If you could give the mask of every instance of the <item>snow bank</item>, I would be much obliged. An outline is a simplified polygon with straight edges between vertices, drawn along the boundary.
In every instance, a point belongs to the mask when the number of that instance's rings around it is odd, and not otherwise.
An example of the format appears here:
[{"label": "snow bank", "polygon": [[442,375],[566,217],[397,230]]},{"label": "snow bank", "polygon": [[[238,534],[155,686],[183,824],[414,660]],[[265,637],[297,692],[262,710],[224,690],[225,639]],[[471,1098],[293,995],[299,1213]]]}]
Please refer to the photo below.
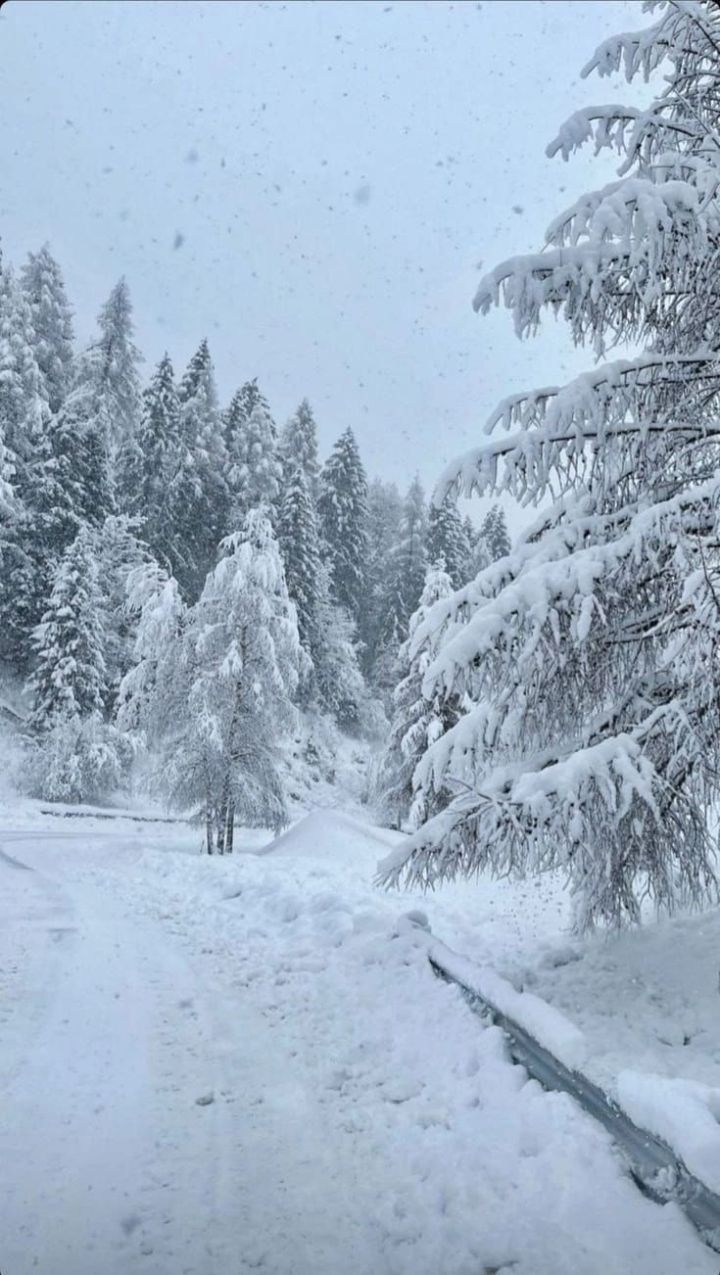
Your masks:
[{"label": "snow bank", "polygon": [[620,1105],[637,1124],[665,1140],[683,1159],[688,1169],[711,1189],[720,1194],[720,1090],[693,1081],[639,1073],[627,1070],[620,1073],[617,1079],[617,1095]]},{"label": "snow bank", "polygon": [[372,858],[373,866],[379,847],[394,847],[400,842],[405,843],[407,838],[402,834],[364,824],[358,819],[339,810],[321,809],[312,811],[262,849],[262,854],[287,855],[320,859],[347,859],[353,857]]},{"label": "snow bank", "polygon": [[584,1033],[558,1010],[532,993],[520,992],[494,970],[487,967],[482,968],[453,952],[442,943],[431,942],[427,953],[446,971],[524,1029],[566,1066],[573,1070],[581,1068],[587,1059],[587,1044]]}]

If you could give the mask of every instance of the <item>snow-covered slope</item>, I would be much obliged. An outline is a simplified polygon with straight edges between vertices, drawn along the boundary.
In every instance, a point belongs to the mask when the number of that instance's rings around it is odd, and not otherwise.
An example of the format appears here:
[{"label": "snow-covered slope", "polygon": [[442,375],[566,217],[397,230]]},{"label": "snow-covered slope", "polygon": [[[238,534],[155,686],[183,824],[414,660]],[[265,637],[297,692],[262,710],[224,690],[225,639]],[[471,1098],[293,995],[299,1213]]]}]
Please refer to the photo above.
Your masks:
[{"label": "snow-covered slope", "polygon": [[[632,1186],[605,1135],[561,1095],[547,1095],[508,1062],[500,1031],[483,1029],[455,991],[429,974],[423,933],[403,914],[426,903],[376,891],[370,880],[389,838],[335,812],[325,812],[297,825],[270,850],[218,861],[175,849],[180,829],[50,821],[0,833],[0,847],[34,870],[27,873],[0,859],[0,968],[3,972],[3,1045],[1,1053],[0,1196],[5,1202],[0,1270],[25,1275],[38,1270],[56,1275],[235,1275],[258,1269],[273,1275],[574,1275],[676,1275],[681,1271],[716,1275],[717,1264],[674,1207],[653,1206]],[[463,910],[461,892],[426,902],[435,926]],[[474,911],[491,915],[489,888],[465,899],[465,925]],[[495,911],[510,910],[510,896],[500,892]]]}]

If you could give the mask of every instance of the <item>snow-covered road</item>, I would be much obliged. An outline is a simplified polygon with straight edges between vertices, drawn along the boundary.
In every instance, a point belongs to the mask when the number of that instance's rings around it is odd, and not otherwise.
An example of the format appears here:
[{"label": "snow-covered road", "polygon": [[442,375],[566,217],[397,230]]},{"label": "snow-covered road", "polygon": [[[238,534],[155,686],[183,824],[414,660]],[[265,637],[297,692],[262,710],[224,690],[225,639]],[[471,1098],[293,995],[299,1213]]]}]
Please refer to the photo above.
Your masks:
[{"label": "snow-covered road", "polygon": [[429,974],[418,932],[401,914],[416,903],[376,893],[369,884],[384,835],[330,812],[315,815],[268,854],[215,862],[188,853],[178,829],[122,825],[60,828],[50,819],[0,830],[0,1270],[3,1275],[236,1275],[256,1269],[271,1275],[511,1275],[676,1275],[680,1271],[717,1275],[718,1259],[702,1246],[674,1205],[659,1209],[631,1185],[604,1134],[561,1095],[547,1095],[507,1060],[500,1032],[482,1029],[455,992]]}]

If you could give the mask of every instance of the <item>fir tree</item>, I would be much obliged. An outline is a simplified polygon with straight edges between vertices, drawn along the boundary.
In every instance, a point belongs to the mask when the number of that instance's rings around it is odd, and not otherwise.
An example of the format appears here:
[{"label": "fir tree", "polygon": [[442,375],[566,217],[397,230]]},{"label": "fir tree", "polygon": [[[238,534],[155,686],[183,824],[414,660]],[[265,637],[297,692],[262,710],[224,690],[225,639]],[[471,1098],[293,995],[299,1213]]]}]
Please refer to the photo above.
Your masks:
[{"label": "fir tree", "polygon": [[180,434],[174,469],[169,486],[170,522],[174,538],[173,565],[181,586],[189,598],[197,597],[205,575],[215,560],[218,543],[226,525],[228,498],[228,489],[225,476],[227,466],[222,422],[218,408],[214,372],[207,341],[203,340],[190,362],[180,385]]},{"label": "fir tree", "polygon": [[493,562],[509,554],[511,550],[511,545],[504,514],[502,508],[498,505],[494,505],[488,512],[482,524],[481,535],[489,561]]},{"label": "fir tree", "polygon": [[410,619],[418,604],[423,588],[426,566],[427,511],[422,487],[417,476],[410,487],[403,503],[398,539],[391,556],[385,606],[372,675],[373,684],[387,696],[396,680],[396,663],[400,647],[407,637]]},{"label": "fir tree", "polygon": [[59,483],[50,440],[51,418],[33,348],[35,339],[29,307],[9,268],[0,277],[0,437],[3,443],[5,481],[11,480],[14,495],[13,512],[4,514],[2,537],[4,544],[0,589],[0,656],[20,674],[25,672],[31,656],[30,636],[41,615],[47,599],[54,556],[52,529],[59,517],[64,517],[65,496]]},{"label": "fir tree", "polygon": [[459,715],[456,705],[435,690],[428,699],[423,688],[425,674],[442,639],[442,631],[427,627],[428,616],[434,604],[452,594],[452,583],[441,560],[428,568],[419,606],[411,618],[408,636],[399,653],[398,664],[401,676],[393,695],[393,714],[388,742],[380,765],[379,802],[383,816],[398,829],[407,819],[415,828],[447,805],[451,794],[443,787],[435,789],[432,773],[416,788],[414,777],[418,763],[430,747],[454,725]]},{"label": "fir tree", "polygon": [[371,698],[359,664],[355,641],[355,627],[347,613],[332,600],[328,567],[321,563],[317,583],[317,592],[311,648],[313,686],[319,707],[331,716],[340,728],[347,733],[373,739],[379,738],[387,727],[380,705]]},{"label": "fir tree", "polygon": [[318,505],[323,548],[330,571],[330,580],[334,600],[345,609],[356,627],[360,619],[365,599],[365,571],[368,529],[367,500],[367,482],[353,432],[349,427],[336,443],[321,475],[321,490]]},{"label": "fir tree", "polygon": [[402,499],[395,485],[375,478],[369,485],[368,494],[367,582],[365,603],[358,622],[361,666],[366,677],[372,681],[375,672],[381,668],[380,653],[382,632],[389,605],[389,599],[392,587],[392,568],[394,551],[399,539],[402,510]]},{"label": "fir tree", "polygon": [[460,588],[475,573],[471,569],[471,543],[468,536],[468,531],[457,510],[457,504],[450,493],[446,493],[441,501],[431,503],[428,516],[426,547],[427,560],[432,564],[442,560],[445,564],[445,568],[454,588]]},{"label": "fir tree", "polygon": [[286,463],[283,491],[277,519],[277,537],[284,564],[288,593],[296,607],[300,640],[306,652],[310,653],[315,625],[318,597],[318,579],[320,568],[320,551],[316,512],[308,486],[306,471],[297,461],[292,467]]},{"label": "fir tree", "polygon": [[106,691],[105,704],[109,713],[113,712],[121,682],[132,666],[135,631],[134,616],[129,604],[128,585],[131,577],[148,563],[149,556],[147,547],[137,538],[135,525],[126,515],[118,516],[111,515],[103,521],[94,538],[98,577],[103,636],[103,652],[106,671]]},{"label": "fir tree", "polygon": [[171,479],[175,476],[181,444],[180,433],[180,408],[171,360],[166,352],[143,393],[138,429],[125,440],[118,457],[118,504],[124,512],[140,521],[143,537],[159,560],[168,562],[176,560],[176,555],[169,496]]},{"label": "fir tree", "polygon": [[303,399],[294,415],[290,418],[285,426],[280,439],[279,452],[284,470],[292,472],[298,467],[303,471],[309,491],[314,501],[318,499],[320,466],[318,460],[317,428],[311,407],[307,399]]},{"label": "fir tree", "polygon": [[97,388],[106,405],[108,428],[107,442],[112,462],[114,457],[136,430],[140,407],[140,386],[138,369],[142,358],[133,341],[132,307],[127,283],[122,277],[113,289],[98,318],[99,335],[91,347],[96,368]]},{"label": "fir tree", "polygon": [[103,626],[95,541],[88,528],[82,528],[57,565],[47,610],[34,634],[36,665],[30,683],[34,701],[30,722],[36,730],[47,731],[57,718],[80,718],[102,712],[106,690],[106,670],[103,652]]},{"label": "fir tree", "polygon": [[21,272],[21,283],[24,295],[29,307],[30,319],[34,333],[33,352],[39,369],[43,396],[48,402],[51,412],[58,413],[71,386],[73,362],[73,336],[72,317],[60,268],[46,244],[35,254],[30,252]]},{"label": "fir tree", "polygon": [[21,490],[23,481],[22,469],[33,457],[39,437],[47,427],[49,410],[39,367],[34,352],[35,338],[30,307],[25,299],[10,267],[4,267],[0,277],[0,423],[4,444],[14,456]]},{"label": "fir tree", "polygon": [[73,386],[50,430],[50,446],[64,506],[56,510],[57,524],[54,536],[57,552],[63,550],[78,527],[85,523],[98,526],[114,509],[114,501],[109,450],[113,402],[107,391],[102,352],[98,346],[92,346],[79,357]]},{"label": "fir tree", "polygon": [[233,505],[232,520],[237,526],[251,510],[264,506],[267,512],[271,512],[279,497],[282,479],[282,466],[278,453],[275,427],[269,412],[262,401],[258,401],[252,409],[249,415],[237,429],[234,435],[233,463],[230,473],[230,483],[233,493]]}]

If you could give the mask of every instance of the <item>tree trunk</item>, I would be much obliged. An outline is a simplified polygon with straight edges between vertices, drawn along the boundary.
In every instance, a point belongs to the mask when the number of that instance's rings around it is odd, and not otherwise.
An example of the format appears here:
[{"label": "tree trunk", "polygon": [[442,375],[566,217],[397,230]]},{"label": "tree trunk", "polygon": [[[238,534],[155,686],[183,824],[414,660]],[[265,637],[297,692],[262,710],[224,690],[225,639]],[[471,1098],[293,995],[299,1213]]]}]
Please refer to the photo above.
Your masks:
[{"label": "tree trunk", "polygon": [[208,801],[206,808],[205,814],[206,832],[206,841],[207,853],[211,856],[214,852],[214,833],[211,807]]},{"label": "tree trunk", "polygon": [[233,847],[228,848],[227,827],[227,815],[229,803],[229,775],[226,774],[223,782],[219,809],[217,815],[217,835],[218,853],[222,854],[231,853]]},{"label": "tree trunk", "polygon": [[227,854],[233,854],[235,805],[234,799],[228,799],[227,809],[225,831],[225,846]]}]

